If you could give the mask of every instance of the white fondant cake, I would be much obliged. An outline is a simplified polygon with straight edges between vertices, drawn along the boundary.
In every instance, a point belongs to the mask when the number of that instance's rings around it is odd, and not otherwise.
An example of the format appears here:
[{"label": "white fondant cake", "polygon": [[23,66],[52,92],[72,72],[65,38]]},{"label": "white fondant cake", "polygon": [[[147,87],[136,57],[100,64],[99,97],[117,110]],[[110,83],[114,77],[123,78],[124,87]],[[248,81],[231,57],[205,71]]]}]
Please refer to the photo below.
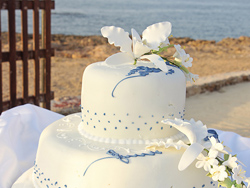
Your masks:
[{"label": "white fondant cake", "polygon": [[[132,71],[141,67],[141,71],[147,72],[146,68],[150,70],[154,69],[159,70],[155,68],[154,64],[150,63],[140,63],[136,66],[130,63],[110,67],[104,62],[94,63],[87,67],[83,75],[81,105],[83,122],[81,122],[79,129],[82,134],[90,139],[110,143],[144,143],[153,139],[161,139],[171,137],[180,138],[177,130],[160,122],[162,119],[171,118],[183,118],[185,110],[186,80],[182,71],[175,67],[168,65],[170,74],[163,72],[151,72],[147,75],[139,77],[133,77],[138,75],[138,73],[127,75]],[[127,79],[120,83],[125,77]]]},{"label": "white fondant cake", "polygon": [[[194,164],[190,165],[185,171],[178,171],[178,164],[184,150],[177,150],[173,148],[165,149],[162,154],[156,154],[152,156],[139,156],[143,153],[150,153],[145,149],[146,145],[142,145],[106,144],[90,140],[80,135],[77,129],[81,119],[80,114],[73,114],[55,122],[44,130],[41,136],[34,170],[33,177],[36,187],[43,188],[51,187],[72,188],[80,188],[84,187],[91,188],[104,188],[108,187],[113,188],[168,188],[172,187],[181,188],[186,187],[188,188],[217,187],[217,183],[206,177],[206,172],[202,169],[195,168]],[[112,150],[119,154],[124,156],[137,154],[138,157],[132,157],[128,158],[129,162],[127,165],[123,160],[109,154],[106,154],[108,150]]]},{"label": "white fondant cake", "polygon": [[[81,113],[67,116],[55,122],[46,128],[41,135],[35,163],[33,170],[31,187],[42,188],[54,187],[59,188],[182,188],[210,188],[215,187],[219,184],[229,188],[234,187],[240,188],[244,185],[243,181],[249,181],[245,177],[240,165],[236,162],[237,158],[228,154],[219,140],[216,132],[208,129],[202,122],[191,119],[190,121],[184,120],[186,87],[185,83],[186,79],[193,81],[198,78],[186,69],[192,65],[192,58],[178,45],[170,45],[168,39],[172,25],[168,22],[162,22],[148,27],[143,33],[141,38],[136,31],[132,28],[132,39],[129,38],[129,34],[122,29],[111,26],[102,28],[102,35],[108,38],[109,43],[120,47],[121,52],[107,58],[104,62],[94,63],[87,67],[83,75],[81,106]],[[165,51],[170,47],[176,47],[176,52],[172,58],[161,57],[160,52]],[[13,188],[20,188],[14,184]],[[228,176],[232,176],[231,180]]]}]

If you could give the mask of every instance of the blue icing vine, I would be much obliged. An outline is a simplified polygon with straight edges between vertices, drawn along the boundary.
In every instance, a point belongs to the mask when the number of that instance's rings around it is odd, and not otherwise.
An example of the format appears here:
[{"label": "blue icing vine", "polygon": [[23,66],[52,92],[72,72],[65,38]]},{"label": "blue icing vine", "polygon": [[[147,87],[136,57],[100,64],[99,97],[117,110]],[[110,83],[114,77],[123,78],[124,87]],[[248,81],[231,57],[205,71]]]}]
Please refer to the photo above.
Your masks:
[{"label": "blue icing vine", "polygon": [[119,154],[113,150],[108,150],[107,153],[108,155],[112,155],[111,156],[98,159],[92,162],[86,169],[83,175],[84,177],[86,173],[90,166],[96,162],[104,159],[114,158],[118,159],[122,162],[126,164],[129,164],[129,158],[134,157],[140,157],[151,156],[155,156],[157,154],[161,154],[163,153],[157,150],[153,152],[153,151],[148,152],[150,153],[145,153],[130,155],[126,155],[124,156]]},{"label": "blue icing vine", "polygon": [[[113,90],[111,95],[112,95],[113,98],[114,96],[114,92],[118,85],[125,80],[130,78],[141,77],[149,75],[151,73],[158,73],[162,71],[161,69],[157,68],[151,68],[143,66],[139,66],[134,69],[130,70],[130,72],[125,76],[128,76],[118,82],[115,86]],[[167,73],[166,74],[166,75],[175,73],[173,69],[169,69]],[[137,75],[132,75],[136,73],[137,73],[139,74]],[[172,66],[168,63],[166,63],[166,64]]]}]

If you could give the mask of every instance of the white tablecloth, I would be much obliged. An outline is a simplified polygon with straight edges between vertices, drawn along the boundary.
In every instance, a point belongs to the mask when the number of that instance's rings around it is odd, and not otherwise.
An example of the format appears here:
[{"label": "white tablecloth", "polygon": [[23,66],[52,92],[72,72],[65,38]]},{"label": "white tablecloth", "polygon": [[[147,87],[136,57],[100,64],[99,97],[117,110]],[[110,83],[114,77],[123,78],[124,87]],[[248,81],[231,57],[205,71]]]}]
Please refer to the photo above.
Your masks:
[{"label": "white tablecloth", "polygon": [[[24,172],[33,166],[37,149],[39,137],[44,128],[53,122],[63,117],[62,115],[53,112],[33,105],[27,104],[28,105],[19,106],[2,113],[0,117],[0,188],[10,188],[17,178]],[[238,159],[248,167],[244,167],[247,171],[247,177],[250,177],[250,138],[245,138],[231,132],[224,132],[217,130],[220,140],[224,142],[224,144],[231,148],[233,154],[237,154]]]},{"label": "white tablecloth", "polygon": [[0,117],[0,188],[10,188],[11,186],[21,174],[31,167],[33,166],[34,162],[39,139],[40,135],[44,128],[53,122],[63,117],[62,115],[53,112],[33,105],[28,104],[22,106],[16,107],[2,113]]}]

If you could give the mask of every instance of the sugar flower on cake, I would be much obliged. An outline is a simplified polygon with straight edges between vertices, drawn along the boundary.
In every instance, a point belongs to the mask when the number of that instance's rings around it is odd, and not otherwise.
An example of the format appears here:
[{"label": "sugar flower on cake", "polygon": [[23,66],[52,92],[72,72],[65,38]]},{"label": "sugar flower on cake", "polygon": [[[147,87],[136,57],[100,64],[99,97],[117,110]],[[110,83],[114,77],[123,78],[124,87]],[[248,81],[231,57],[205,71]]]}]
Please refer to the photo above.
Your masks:
[{"label": "sugar flower on cake", "polygon": [[174,127],[181,132],[187,137],[188,141],[184,143],[182,140],[175,142],[171,139],[168,139],[165,143],[163,142],[153,143],[146,147],[146,149],[158,149],[162,148],[175,147],[176,149],[180,149],[182,147],[187,148],[183,155],[182,156],[178,166],[178,169],[182,171],[186,169],[197,157],[203,151],[205,147],[202,145],[204,142],[203,138],[204,139],[208,134],[206,125],[205,125],[200,121],[195,122],[194,118],[189,121],[175,118],[176,119],[166,119],[162,121],[162,123],[167,124]]},{"label": "sugar flower on cake", "polygon": [[250,177],[249,177],[244,180],[248,185],[247,188],[250,188]]},{"label": "sugar flower on cake", "polygon": [[250,188],[250,178],[246,178],[245,173],[246,173],[242,166],[237,163],[239,162],[236,155],[227,154],[229,153],[225,150],[226,146],[218,140],[218,135],[215,130],[207,130],[207,127],[201,121],[197,121],[197,123],[194,119],[188,120],[176,119],[166,119],[161,122],[175,128],[181,132],[186,136],[187,140],[183,139],[178,141],[174,141],[173,139],[169,139],[165,142],[161,141],[152,143],[146,147],[146,149],[153,150],[159,149],[163,150],[169,147],[173,147],[177,149],[184,148],[186,149],[183,154],[179,162],[178,167],[180,171],[184,170],[196,160],[195,165],[196,168],[203,168],[207,172],[208,172],[207,176],[211,177],[213,181],[217,181],[219,186],[222,186],[228,188]]},{"label": "sugar flower on cake", "polygon": [[167,73],[168,69],[165,62],[159,55],[155,54],[146,54],[154,50],[158,50],[160,46],[169,45],[168,37],[171,32],[171,22],[160,22],[162,23],[157,23],[150,26],[145,29],[142,34],[142,39],[135,29],[131,29],[132,39],[129,38],[129,33],[124,31],[125,30],[119,27],[109,26],[102,27],[101,31],[102,35],[107,38],[109,43],[119,47],[121,52],[113,55],[106,59],[106,63],[112,65],[116,64],[129,63],[136,63],[138,59],[147,59],[155,64],[159,68],[163,71]]},{"label": "sugar flower on cake", "polygon": [[211,156],[207,155],[209,156],[203,155],[201,152],[197,158],[198,162],[197,160],[196,165],[197,168],[201,168],[203,167],[205,171],[210,171],[212,166],[217,165],[218,165],[218,160],[213,156]]},{"label": "sugar flower on cake", "polygon": [[200,143],[208,134],[206,125],[202,125],[204,124],[200,121],[195,122],[195,120],[194,119],[186,120],[176,118],[174,119],[166,119],[162,121],[162,123],[167,124],[174,127],[181,132],[186,135],[191,145],[192,144],[197,142]]},{"label": "sugar flower on cake", "polygon": [[176,50],[175,54],[173,56],[175,57],[175,61],[181,62],[183,66],[184,65],[186,67],[191,67],[192,65],[193,58],[191,58],[189,54],[186,54],[185,50],[178,44],[179,45],[174,45],[174,46]]},{"label": "sugar flower on cake", "polygon": [[214,165],[212,169],[210,171],[212,178],[214,181],[219,181],[223,182],[225,179],[226,177],[227,179],[228,175],[226,171],[226,167],[223,165],[220,166]]},{"label": "sugar flower on cake", "polygon": [[222,143],[220,143],[213,137],[209,138],[209,139],[212,145],[209,151],[209,153],[212,153],[216,158],[218,154],[221,153],[228,154],[228,152],[223,148],[225,148]]},{"label": "sugar flower on cake", "polygon": [[196,81],[197,79],[198,81],[199,76],[190,72],[186,73],[184,70],[183,72],[187,80],[188,81],[192,83]]},{"label": "sugar flower on cake", "polygon": [[237,162],[237,157],[235,157],[230,154],[229,155],[227,161],[223,162],[223,165],[227,166],[232,169],[236,167],[237,167],[237,163],[236,160]]},{"label": "sugar flower on cake", "polygon": [[167,124],[175,128],[181,132],[188,138],[188,143],[186,143],[191,145],[186,149],[186,150],[182,156],[179,163],[178,168],[181,171],[186,169],[200,154],[204,149],[205,147],[202,145],[204,141],[203,139],[208,135],[207,129],[206,125],[205,125],[200,121],[195,122],[193,118],[189,121],[175,118],[176,119],[166,119],[162,121],[162,123]]},{"label": "sugar flower on cake", "polygon": [[232,176],[235,181],[236,179],[236,183],[239,184],[246,179],[245,175],[246,171],[244,169],[243,170],[241,165],[240,165],[236,166],[236,167],[232,169],[233,174]]},{"label": "sugar flower on cake", "polygon": [[[170,22],[161,22],[148,26],[142,33],[142,37],[138,34],[136,30],[132,28],[131,31],[132,38],[130,38],[129,33],[125,31],[122,28],[113,26],[106,26],[101,29],[102,35],[107,38],[109,43],[119,47],[121,52],[115,54],[107,58],[105,62],[110,66],[125,64],[132,64],[136,65],[138,61],[149,62],[153,63],[153,64],[164,72],[168,72],[168,65],[170,64],[175,66],[182,70],[188,81],[193,82],[198,79],[198,75],[194,75],[188,71],[187,67],[191,67],[192,65],[193,58],[190,57],[180,45],[174,45],[170,43],[168,38],[171,32],[171,27],[172,27]],[[173,56],[169,56],[165,57],[160,54],[165,51],[166,51],[171,47],[175,47],[176,51]]]}]

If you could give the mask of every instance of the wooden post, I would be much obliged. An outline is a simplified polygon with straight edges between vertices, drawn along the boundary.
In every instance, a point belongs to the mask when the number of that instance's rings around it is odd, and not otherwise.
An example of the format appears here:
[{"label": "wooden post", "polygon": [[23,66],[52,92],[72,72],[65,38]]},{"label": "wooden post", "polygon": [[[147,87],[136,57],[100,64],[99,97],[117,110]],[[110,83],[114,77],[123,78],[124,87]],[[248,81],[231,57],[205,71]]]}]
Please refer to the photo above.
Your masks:
[{"label": "wooden post", "polygon": [[39,103],[40,85],[40,80],[39,67],[40,69],[39,62],[39,0],[34,0],[33,18],[33,43],[34,57],[35,75],[35,105],[38,105],[39,107]]},{"label": "wooden post", "polygon": [[9,28],[9,54],[10,72],[10,107],[12,107],[16,106],[16,38],[15,17],[15,0],[9,0],[8,9]]},{"label": "wooden post", "polygon": [[[3,88],[2,79],[2,44],[1,29],[1,8],[0,10],[0,116],[2,111],[3,111],[3,99],[2,94],[3,96],[2,91],[3,91],[2,86]],[[2,6],[2,0],[0,0],[0,6]]]},{"label": "wooden post", "polygon": [[24,103],[28,103],[28,83],[28,47],[28,22],[27,11],[28,9],[27,4],[27,0],[22,0],[22,5],[21,9],[22,9],[21,15],[22,27],[22,31],[21,38],[23,46],[23,59],[22,57],[23,63],[23,97]]},{"label": "wooden post", "polygon": [[51,0],[45,0],[45,12],[46,16],[45,33],[46,31],[45,38],[46,52],[45,56],[46,62],[46,92],[45,96],[46,106],[47,109],[50,109],[51,101],[50,102],[51,98]]},{"label": "wooden post", "polygon": [[[45,42],[45,38],[46,30],[45,32],[46,17],[45,13],[46,13],[44,9],[41,12],[41,41],[42,49],[46,49]],[[40,92],[45,93],[46,91],[46,71],[43,70],[46,70],[46,60],[45,58],[41,58],[41,66],[43,71],[41,77],[41,89],[42,91]],[[42,107],[46,108],[46,103],[44,102],[41,103]]]}]

